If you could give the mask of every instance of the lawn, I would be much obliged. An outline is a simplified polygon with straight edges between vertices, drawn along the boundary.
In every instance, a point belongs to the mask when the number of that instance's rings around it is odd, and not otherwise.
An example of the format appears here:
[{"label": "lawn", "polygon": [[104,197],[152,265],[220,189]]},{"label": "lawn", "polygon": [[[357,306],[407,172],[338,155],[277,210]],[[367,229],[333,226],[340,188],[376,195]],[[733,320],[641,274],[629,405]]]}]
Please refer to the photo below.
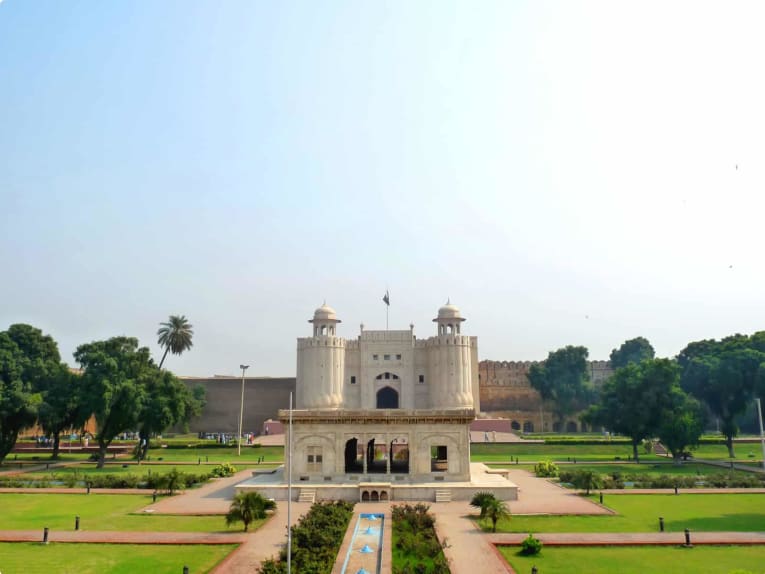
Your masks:
[{"label": "lawn", "polygon": [[52,543],[46,546],[35,543],[0,543],[0,571],[9,574],[21,573],[30,574],[46,574],[54,572],[58,574],[99,574],[105,572],[113,574],[131,574],[137,572],[145,572],[153,574],[180,574],[184,566],[188,566],[190,574],[199,574],[209,572],[228,554],[235,549],[237,545],[129,545],[58,543]]},{"label": "lawn", "polygon": [[[23,478],[46,479],[51,479],[51,475],[61,478],[67,475],[75,475],[82,479],[88,476],[105,474],[120,475],[130,475],[143,476],[159,474],[165,474],[176,468],[182,473],[203,474],[209,473],[217,466],[211,463],[198,465],[194,464],[138,464],[131,461],[108,463],[102,468],[97,468],[95,463],[83,463],[66,467],[60,467],[48,470],[24,473]],[[236,466],[237,470],[248,468],[255,468],[259,465],[250,462],[246,464]]]},{"label": "lawn", "polygon": [[[140,513],[141,509],[152,502],[151,496],[138,495],[62,494],[14,494],[2,493],[0,497],[0,530],[9,529],[17,530],[50,528],[56,530],[74,530],[75,516],[81,517],[80,527],[84,530],[161,531],[196,532],[236,532],[241,530],[241,524],[226,527],[223,516],[175,516]],[[266,521],[255,521],[249,529],[254,530]]]},{"label": "lawn", "polygon": [[[765,531],[765,494],[700,494],[610,495],[606,492],[604,496],[604,504],[619,514],[613,515],[583,516],[566,515],[558,516],[513,516],[508,520],[500,520],[497,525],[497,532],[647,532],[658,531],[658,517],[664,517],[666,531],[682,532],[686,527],[693,531]],[[491,525],[488,521],[481,525],[486,530],[490,530]]]},{"label": "lawn", "polygon": [[154,448],[149,451],[150,461],[175,462],[198,462],[199,458],[203,462],[229,462],[233,464],[244,462],[252,464],[257,462],[258,458],[265,457],[264,463],[280,463],[284,461],[284,448],[280,446],[265,446],[259,447],[243,446],[241,450],[241,456],[238,456],[236,447],[202,448],[191,446],[187,448]]},{"label": "lawn", "polygon": [[[623,443],[587,445],[566,445],[534,443],[527,444],[521,443],[488,444],[482,443],[471,444],[471,461],[476,462],[500,462],[509,463],[511,458],[517,458],[522,462],[535,462],[540,460],[567,461],[614,461],[617,457],[626,461],[632,454],[631,446]],[[639,456],[647,461],[667,460],[656,455],[639,452]]]},{"label": "lawn", "polygon": [[765,546],[699,546],[689,549],[678,546],[659,547],[655,546],[635,546],[631,547],[545,547],[539,555],[531,557],[520,556],[516,547],[499,547],[499,551],[518,573],[527,573],[536,565],[540,574],[612,574],[616,571],[620,574],[696,574],[727,574],[736,569],[742,569],[761,574],[765,558]]},{"label": "lawn", "polygon": [[673,475],[697,475],[701,481],[704,475],[720,474],[731,475],[751,475],[751,473],[743,471],[731,470],[727,468],[691,462],[676,465],[671,462],[664,462],[653,459],[649,462],[637,464],[633,463],[571,464],[559,464],[560,470],[589,470],[601,474],[610,474],[618,471],[625,477],[630,474],[643,475],[649,474],[658,475],[664,474]]}]

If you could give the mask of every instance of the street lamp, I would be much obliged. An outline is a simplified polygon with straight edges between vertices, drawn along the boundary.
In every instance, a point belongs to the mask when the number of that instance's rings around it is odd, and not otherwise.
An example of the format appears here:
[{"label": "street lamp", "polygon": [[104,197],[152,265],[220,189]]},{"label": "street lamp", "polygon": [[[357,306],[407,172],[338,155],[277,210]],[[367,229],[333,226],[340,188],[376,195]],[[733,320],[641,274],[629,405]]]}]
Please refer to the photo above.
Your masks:
[{"label": "street lamp", "polygon": [[237,451],[239,456],[241,456],[241,445],[242,433],[244,397],[244,392],[245,372],[249,367],[249,365],[240,364],[240,368],[242,369],[241,392],[240,413],[239,421],[238,442],[238,447]]}]

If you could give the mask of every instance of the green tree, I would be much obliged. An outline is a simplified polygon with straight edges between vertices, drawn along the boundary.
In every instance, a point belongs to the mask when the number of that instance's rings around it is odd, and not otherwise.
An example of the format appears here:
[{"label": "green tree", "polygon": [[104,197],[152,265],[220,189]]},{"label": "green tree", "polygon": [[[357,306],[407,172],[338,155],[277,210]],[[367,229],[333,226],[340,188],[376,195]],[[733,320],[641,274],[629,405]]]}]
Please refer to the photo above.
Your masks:
[{"label": "green tree", "polygon": [[33,392],[31,381],[24,375],[30,372],[29,360],[7,332],[0,332],[0,463],[12,451],[21,430],[34,424],[40,400],[40,394]]},{"label": "green tree", "polygon": [[587,364],[588,350],[581,346],[568,346],[549,353],[547,358],[543,363],[533,364],[528,373],[528,379],[532,387],[539,392],[543,400],[552,401],[553,410],[558,421],[562,422],[566,416],[582,409],[594,396],[593,389],[589,382]]},{"label": "green tree", "polygon": [[592,489],[600,488],[601,485],[600,476],[591,470],[576,470],[571,477],[571,482],[575,488],[586,491],[585,494],[589,495]]},{"label": "green tree", "polygon": [[247,532],[249,526],[254,520],[267,518],[266,511],[275,509],[276,505],[274,501],[265,498],[260,494],[256,492],[240,492],[235,495],[225,519],[227,526],[237,522],[243,522],[244,526],[244,531]]},{"label": "green tree", "polygon": [[733,442],[738,433],[737,417],[744,413],[756,390],[765,386],[765,332],[758,332],[751,336],[737,334],[718,341],[708,340],[691,343],[678,355],[678,362],[683,368],[681,382],[682,388],[705,403],[713,415],[719,419],[721,432],[726,437],[726,443],[731,459],[735,457]]},{"label": "green tree", "polygon": [[667,404],[679,382],[679,367],[675,362],[668,359],[650,359],[637,364],[631,363],[624,367],[616,370],[610,379],[605,382],[601,390],[599,402],[591,407],[583,417],[587,423],[602,425],[612,431],[627,436],[631,439],[635,461],[639,463],[638,446],[644,439],[654,436],[660,425],[662,408]]},{"label": "green tree", "polygon": [[510,510],[504,502],[495,498],[485,500],[485,503],[481,510],[481,514],[492,522],[492,532],[496,532],[496,524],[501,519],[508,519],[511,515]]},{"label": "green tree", "polygon": [[139,433],[140,439],[138,457],[142,460],[147,453],[151,436],[159,433],[177,424],[185,424],[194,416],[199,416],[204,405],[204,387],[198,386],[192,391],[179,379],[173,374],[167,371],[162,371],[157,368],[152,370],[144,379],[144,399],[139,419]]},{"label": "green tree", "polygon": [[83,427],[91,413],[83,407],[82,384],[82,375],[72,372],[65,364],[61,363],[57,372],[51,378],[42,394],[42,400],[38,412],[38,422],[46,436],[53,438],[53,448],[52,459],[57,459],[59,454],[61,433],[67,430]]},{"label": "green tree", "polygon": [[637,337],[626,341],[617,349],[613,349],[610,355],[610,362],[613,369],[621,368],[631,363],[639,363],[643,360],[648,359],[652,359],[656,356],[654,349],[648,340],[643,337]]},{"label": "green tree", "polygon": [[480,509],[480,514],[479,518],[485,518],[485,508],[488,502],[496,498],[494,494],[489,492],[476,492],[473,496],[469,504],[473,507]]},{"label": "green tree", "polygon": [[663,410],[657,434],[661,442],[672,454],[675,464],[680,464],[684,452],[689,448],[697,446],[703,430],[704,414],[700,404],[696,399],[686,394],[679,387],[672,390],[672,395],[667,405]]},{"label": "green tree", "polygon": [[193,327],[183,315],[180,316],[170,315],[168,322],[160,323],[161,327],[157,332],[158,338],[158,344],[164,349],[164,353],[158,367],[161,369],[168,353],[179,355],[193,346]]},{"label": "green tree", "polygon": [[74,355],[83,370],[83,404],[86,410],[94,414],[97,425],[97,440],[99,448],[98,469],[103,467],[108,446],[121,433],[137,429],[146,394],[145,389],[147,381],[156,371],[148,348],[138,346],[138,339],[126,337],[115,337],[105,341],[101,341],[80,345]]}]

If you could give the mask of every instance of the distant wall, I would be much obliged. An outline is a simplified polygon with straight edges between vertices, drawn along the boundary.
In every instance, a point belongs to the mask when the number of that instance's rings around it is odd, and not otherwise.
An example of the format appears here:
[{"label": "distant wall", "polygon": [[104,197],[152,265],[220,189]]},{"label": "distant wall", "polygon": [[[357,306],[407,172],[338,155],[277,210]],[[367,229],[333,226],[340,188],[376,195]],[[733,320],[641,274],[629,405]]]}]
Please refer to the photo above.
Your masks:
[{"label": "distant wall", "polygon": [[[213,377],[209,378],[181,377],[182,381],[190,388],[200,385],[206,389],[206,404],[200,417],[195,417],[189,424],[189,432],[220,432],[236,434],[238,430],[241,396],[241,377]],[[275,419],[279,409],[287,409],[289,405],[289,394],[295,391],[295,378],[249,378],[245,379],[245,390],[243,424],[243,432],[262,433],[264,420]]]}]

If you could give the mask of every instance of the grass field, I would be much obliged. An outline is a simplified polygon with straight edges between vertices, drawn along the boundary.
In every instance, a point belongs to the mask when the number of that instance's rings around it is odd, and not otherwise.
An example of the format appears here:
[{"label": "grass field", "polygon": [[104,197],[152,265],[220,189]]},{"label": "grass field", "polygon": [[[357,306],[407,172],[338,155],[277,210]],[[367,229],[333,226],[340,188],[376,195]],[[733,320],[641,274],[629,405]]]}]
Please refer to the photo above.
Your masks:
[{"label": "grass field", "polygon": [[[165,474],[176,468],[181,472],[199,474],[211,472],[216,465],[211,463],[198,465],[194,464],[143,464],[139,465],[131,461],[108,463],[102,469],[96,468],[96,463],[83,463],[72,466],[34,472],[23,473],[25,478],[50,479],[52,474],[59,478],[69,475],[76,475],[84,480],[87,476],[104,474],[144,476],[158,474]],[[256,464],[249,462],[247,464],[235,466],[238,471],[247,468],[258,468]]]},{"label": "grass field", "polygon": [[201,458],[201,462],[230,462],[235,464],[239,461],[250,463],[255,463],[259,457],[265,457],[266,463],[283,462],[284,458],[284,448],[280,446],[267,446],[259,447],[243,446],[241,450],[241,456],[237,456],[236,447],[205,448],[156,448],[149,451],[150,460],[154,462],[160,461],[165,462],[196,462]]},{"label": "grass field", "polygon": [[635,546],[631,547],[545,547],[539,555],[531,557],[519,556],[516,547],[499,547],[499,551],[518,573],[527,573],[536,565],[540,574],[554,573],[559,574],[643,574],[700,574],[727,574],[737,569],[742,569],[758,574],[762,574],[765,557],[765,546],[699,546],[688,549],[678,546],[661,547],[657,546]]},{"label": "grass field", "polygon": [[76,544],[72,543],[60,544],[52,543],[46,546],[35,543],[0,543],[0,571],[9,574],[23,573],[28,574],[100,574],[106,572],[113,574],[131,574],[137,572],[144,572],[154,574],[180,574],[184,566],[188,566],[190,574],[200,574],[208,572],[237,546],[233,545],[186,545],[182,546],[170,545],[165,546],[147,545]]},{"label": "grass field", "polygon": [[[604,504],[619,514],[613,515],[585,516],[513,516],[508,520],[500,520],[497,525],[497,532],[649,532],[658,531],[659,516],[665,519],[665,530],[680,532],[687,527],[692,531],[765,531],[765,494],[712,494],[650,495],[610,495],[605,493]],[[490,522],[486,521],[480,526],[487,531],[491,528]]]},{"label": "grass field", "polygon": [[[4,494],[0,495],[0,530],[9,529],[17,530],[50,528],[56,530],[74,530],[75,516],[81,517],[80,527],[84,530],[161,531],[196,532],[236,532],[242,529],[242,524],[226,527],[223,516],[177,516],[131,513],[138,512],[152,501],[151,496],[135,495],[33,494]],[[251,531],[257,528],[266,521],[256,521],[250,527]]]},{"label": "grass field", "polygon": [[[471,445],[471,461],[476,462],[507,462],[517,457],[521,462],[534,462],[547,459],[555,461],[566,461],[575,459],[579,462],[596,461],[614,461],[616,456],[625,461],[632,455],[631,446],[624,444],[572,445],[547,445],[540,443],[533,443],[529,444],[519,443],[493,444],[478,443]],[[640,453],[641,460],[667,460],[652,454]]]}]

